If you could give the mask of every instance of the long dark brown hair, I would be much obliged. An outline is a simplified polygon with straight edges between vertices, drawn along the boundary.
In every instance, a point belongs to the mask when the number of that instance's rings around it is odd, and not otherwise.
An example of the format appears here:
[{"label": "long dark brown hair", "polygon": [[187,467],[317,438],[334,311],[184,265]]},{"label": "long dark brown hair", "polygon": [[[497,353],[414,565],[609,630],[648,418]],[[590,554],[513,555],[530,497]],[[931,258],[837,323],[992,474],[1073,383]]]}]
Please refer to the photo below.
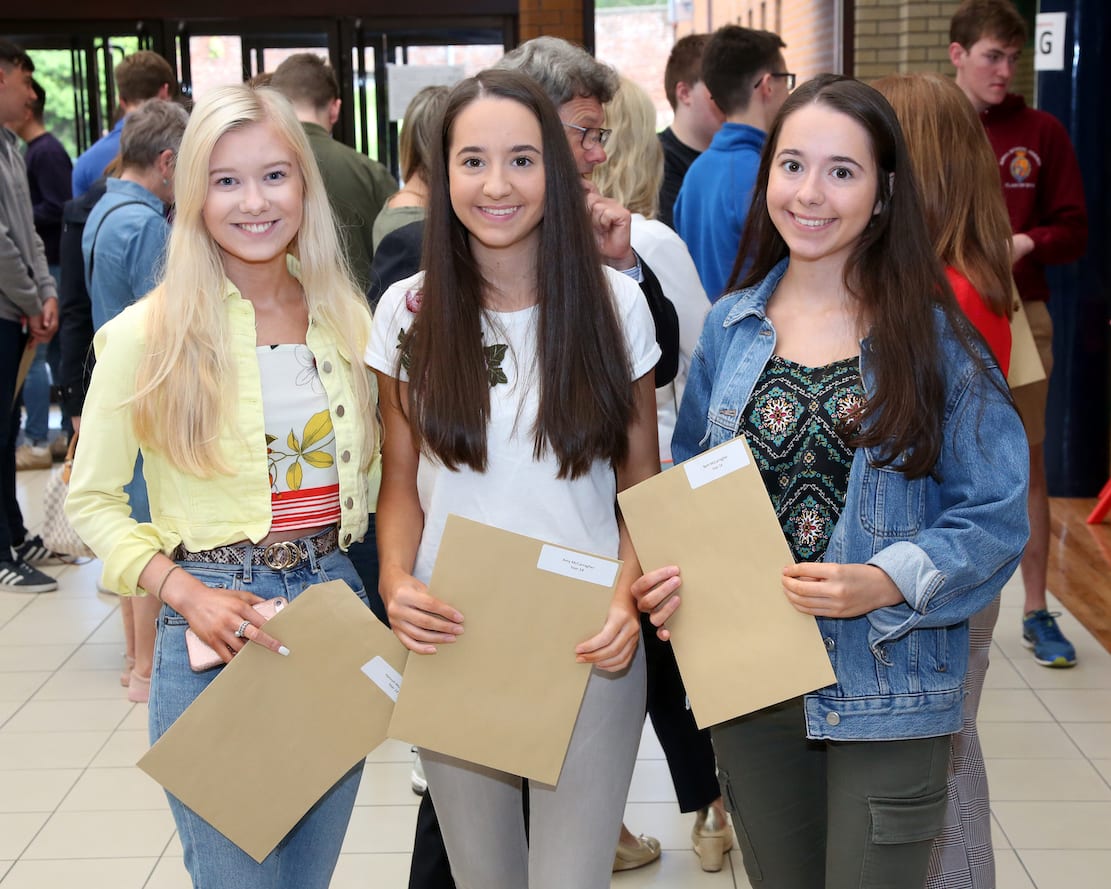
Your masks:
[{"label": "long dark brown hair", "polygon": [[549,99],[529,78],[515,71],[488,70],[458,84],[450,94],[429,172],[430,199],[426,224],[422,266],[425,272],[421,307],[402,347],[408,359],[408,410],[416,443],[451,469],[464,465],[483,472],[487,464],[487,428],[490,412],[490,382],[482,344],[483,293],[487,285],[469,247],[469,233],[451,209],[448,164],[453,125],[461,112],[474,101],[489,97],[513,100],[528,109],[540,123],[545,181],[544,211],[536,260],[538,315],[537,344],[538,415],[533,432],[537,459],[550,447],[559,462],[559,478],[575,478],[586,474],[595,459],[622,462],[628,450],[627,432],[633,413],[631,370],[623,335],[590,225],[582,186],[563,127]]},{"label": "long dark brown hair", "polygon": [[932,473],[942,448],[945,385],[933,309],[940,306],[960,343],[981,369],[986,369],[982,350],[972,345],[977,336],[957,305],[927,230],[912,166],[896,115],[881,93],[861,82],[836,75],[822,75],[802,85],[785,101],[767,136],[738,256],[727,290],[757,285],[790,251],[769,217],[765,194],[782,124],[791,114],[809,104],[822,104],[849,117],[867,131],[877,169],[877,198],[880,208],[860,237],[844,268],[844,283],[870,325],[868,345],[875,381],[857,421],[852,445],[874,449],[873,465],[894,467],[912,479]]}]

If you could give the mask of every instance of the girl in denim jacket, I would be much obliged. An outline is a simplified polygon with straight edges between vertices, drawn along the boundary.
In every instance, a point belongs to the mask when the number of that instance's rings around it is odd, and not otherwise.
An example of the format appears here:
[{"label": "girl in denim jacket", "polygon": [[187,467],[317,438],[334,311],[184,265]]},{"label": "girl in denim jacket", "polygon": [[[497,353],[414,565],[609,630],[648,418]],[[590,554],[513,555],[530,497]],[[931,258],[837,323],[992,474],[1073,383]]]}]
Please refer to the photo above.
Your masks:
[{"label": "girl in denim jacket", "polygon": [[[874,89],[833,75],[816,78],[791,95],[770,130],[729,295],[713,307],[696,350],[672,445],[677,462],[743,433],[747,438],[797,562],[783,569],[783,592],[796,609],[816,617],[837,677],[836,684],[713,728],[719,772],[753,886],[772,889],[922,888],[931,847],[944,822],[949,734],[961,726],[962,683],[967,663],[967,619],[991,601],[1015,568],[1027,537],[1025,437],[999,370],[982,340],[962,316],[927,234],[903,138],[892,109]],[[665,638],[665,622],[678,606],[679,568],[652,570],[633,586],[634,595]]]}]

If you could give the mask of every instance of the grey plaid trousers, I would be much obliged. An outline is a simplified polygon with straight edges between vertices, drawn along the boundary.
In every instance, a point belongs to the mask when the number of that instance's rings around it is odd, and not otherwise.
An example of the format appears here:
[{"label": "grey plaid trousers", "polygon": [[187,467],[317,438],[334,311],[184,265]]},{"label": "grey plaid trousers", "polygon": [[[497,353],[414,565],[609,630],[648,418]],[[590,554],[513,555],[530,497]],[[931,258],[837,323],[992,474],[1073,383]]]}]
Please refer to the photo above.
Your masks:
[{"label": "grey plaid trousers", "polygon": [[926,889],[996,889],[995,867],[991,836],[990,802],[986,771],[976,724],[977,713],[988,665],[993,630],[999,614],[1000,600],[998,595],[991,603],[970,619],[969,638],[969,663],[964,685],[963,728],[951,736],[951,751],[948,780],[948,805],[943,832],[935,841],[931,851]]}]

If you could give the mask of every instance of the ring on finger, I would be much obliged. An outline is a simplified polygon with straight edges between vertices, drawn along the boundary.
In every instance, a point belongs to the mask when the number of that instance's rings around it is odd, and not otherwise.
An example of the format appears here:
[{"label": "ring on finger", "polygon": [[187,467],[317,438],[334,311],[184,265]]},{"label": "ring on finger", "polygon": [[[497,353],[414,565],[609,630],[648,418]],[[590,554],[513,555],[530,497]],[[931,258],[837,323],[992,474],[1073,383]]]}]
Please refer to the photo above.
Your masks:
[{"label": "ring on finger", "polygon": [[247,628],[251,625],[249,620],[244,620],[237,629],[234,634],[238,638],[244,638],[246,633]]}]

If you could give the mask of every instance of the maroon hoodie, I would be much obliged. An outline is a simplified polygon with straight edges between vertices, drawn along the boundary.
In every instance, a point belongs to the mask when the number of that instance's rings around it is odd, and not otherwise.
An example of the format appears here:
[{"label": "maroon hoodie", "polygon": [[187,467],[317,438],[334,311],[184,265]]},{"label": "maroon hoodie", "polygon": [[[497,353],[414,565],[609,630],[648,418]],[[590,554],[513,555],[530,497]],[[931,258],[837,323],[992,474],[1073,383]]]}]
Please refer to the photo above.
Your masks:
[{"label": "maroon hoodie", "polygon": [[1047,112],[1028,108],[1021,95],[1009,94],[999,105],[988,108],[981,117],[999,164],[1002,186],[1013,232],[1029,234],[1035,245],[1031,253],[1014,265],[1013,272],[1020,295],[1026,300],[1047,300],[1050,294],[1043,266],[1074,262],[1084,255],[1087,238],[1087,218],[1080,169],[1066,130],[1058,120]]}]

